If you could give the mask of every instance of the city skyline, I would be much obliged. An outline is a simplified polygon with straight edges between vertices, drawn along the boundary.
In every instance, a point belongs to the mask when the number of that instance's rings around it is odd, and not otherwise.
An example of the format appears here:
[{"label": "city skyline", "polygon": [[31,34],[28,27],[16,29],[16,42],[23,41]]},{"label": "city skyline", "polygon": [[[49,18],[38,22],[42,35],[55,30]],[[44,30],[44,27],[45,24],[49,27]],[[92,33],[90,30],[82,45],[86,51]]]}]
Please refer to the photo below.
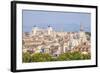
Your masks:
[{"label": "city skyline", "polygon": [[53,12],[49,11],[39,11],[33,10],[35,11],[27,10],[23,10],[23,32],[31,32],[33,26],[36,26],[40,28],[45,29],[49,26],[50,26],[56,31],[72,32],[79,31],[80,29],[80,25],[81,23],[84,27],[84,31],[89,32],[91,31],[91,27],[90,29],[91,25],[90,26],[91,22],[91,14],[87,13],[81,13],[67,12],[57,12],[51,11]]}]

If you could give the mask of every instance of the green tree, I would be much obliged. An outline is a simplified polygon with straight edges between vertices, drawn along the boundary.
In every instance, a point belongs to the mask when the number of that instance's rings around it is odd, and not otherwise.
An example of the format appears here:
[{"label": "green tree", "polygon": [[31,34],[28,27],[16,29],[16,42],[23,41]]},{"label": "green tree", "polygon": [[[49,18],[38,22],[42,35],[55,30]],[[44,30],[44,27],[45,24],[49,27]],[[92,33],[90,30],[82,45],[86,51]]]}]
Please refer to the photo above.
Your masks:
[{"label": "green tree", "polygon": [[72,52],[70,55],[70,59],[73,60],[81,60],[82,56],[81,52]]},{"label": "green tree", "polygon": [[69,52],[61,54],[60,54],[58,58],[57,58],[59,61],[70,60],[71,53]]},{"label": "green tree", "polygon": [[66,60],[64,61],[71,60],[79,60],[84,59],[88,59],[90,57],[87,55],[82,55],[81,52],[66,52],[68,53],[64,53],[58,56],[60,57],[56,58],[61,61],[63,61]]},{"label": "green tree", "polygon": [[89,54],[82,54],[82,58],[83,60],[90,59],[91,59],[91,55]]},{"label": "green tree", "polygon": [[22,56],[22,61],[28,63],[26,62],[30,62],[31,58],[31,54],[30,56],[29,52],[25,52],[27,53],[23,53]]},{"label": "green tree", "polygon": [[49,54],[45,53],[35,53],[37,54],[33,54],[31,60],[33,62],[42,62],[51,61],[52,59],[52,58]]}]

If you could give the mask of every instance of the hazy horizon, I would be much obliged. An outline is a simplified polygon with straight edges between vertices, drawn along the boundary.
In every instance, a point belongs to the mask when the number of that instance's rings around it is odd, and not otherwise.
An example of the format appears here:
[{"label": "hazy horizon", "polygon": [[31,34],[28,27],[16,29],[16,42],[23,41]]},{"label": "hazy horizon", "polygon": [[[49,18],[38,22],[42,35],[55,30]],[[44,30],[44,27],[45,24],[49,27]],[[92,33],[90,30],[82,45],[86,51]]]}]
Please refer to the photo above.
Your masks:
[{"label": "hazy horizon", "polygon": [[61,12],[47,11],[40,11],[32,10],[34,11],[30,10],[23,10],[23,14],[22,15],[23,19],[22,23],[23,21],[23,32],[30,32],[32,31],[32,27],[35,26],[39,27],[40,28],[45,29],[49,27],[47,26],[50,26],[56,31],[73,32],[76,32],[80,30],[80,24],[82,24],[84,28],[84,31],[87,32],[91,32],[91,14],[87,13],[82,13],[68,12]]}]

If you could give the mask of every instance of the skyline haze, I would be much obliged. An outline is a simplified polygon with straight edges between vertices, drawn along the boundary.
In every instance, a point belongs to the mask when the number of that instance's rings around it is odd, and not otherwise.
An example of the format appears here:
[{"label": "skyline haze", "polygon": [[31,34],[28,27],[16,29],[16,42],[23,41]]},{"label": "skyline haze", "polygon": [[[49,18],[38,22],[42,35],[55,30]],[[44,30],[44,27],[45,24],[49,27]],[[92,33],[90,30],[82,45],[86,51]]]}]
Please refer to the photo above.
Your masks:
[{"label": "skyline haze", "polygon": [[45,29],[49,26],[50,26],[56,31],[73,32],[81,30],[80,29],[80,24],[82,24],[84,28],[84,31],[89,32],[91,31],[91,14],[87,13],[83,13],[69,12],[62,12],[48,11],[44,11],[30,10],[23,10],[23,14],[22,15],[23,19],[22,23],[23,21],[23,32],[30,32],[32,31],[32,27],[35,26],[39,27],[40,28]]}]

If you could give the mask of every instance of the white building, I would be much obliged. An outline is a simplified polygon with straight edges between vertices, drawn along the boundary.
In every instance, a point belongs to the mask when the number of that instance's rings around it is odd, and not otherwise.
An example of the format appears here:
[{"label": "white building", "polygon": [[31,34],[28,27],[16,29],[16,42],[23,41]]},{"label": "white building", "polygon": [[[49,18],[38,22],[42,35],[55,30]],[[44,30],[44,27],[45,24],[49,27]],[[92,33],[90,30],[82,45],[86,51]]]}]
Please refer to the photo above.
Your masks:
[{"label": "white building", "polygon": [[[58,54],[64,53],[65,53],[65,52],[70,50],[70,51],[74,49],[76,47],[85,42],[87,42],[87,38],[85,32],[83,31],[83,27],[84,26],[80,25],[80,31],[78,32],[57,32],[53,30],[53,28],[49,26],[47,29],[42,29],[37,27],[33,27],[32,29],[32,33],[31,31],[30,36],[33,36],[31,37],[23,38],[23,39],[25,43],[24,45],[26,46],[26,49],[32,48],[35,49],[33,48],[37,49],[34,51],[38,52],[42,52],[41,51],[43,48],[46,53],[48,52],[49,54],[50,50],[54,50],[52,52],[55,54],[60,55]],[[43,43],[44,41],[44,45]],[[26,51],[25,49],[24,51]],[[47,47],[48,46],[50,47]]]},{"label": "white building", "polygon": [[34,26],[32,29],[32,34],[33,36],[36,35],[37,31],[38,31],[38,27]]},{"label": "white building", "polygon": [[85,34],[83,25],[80,25],[80,32],[79,33],[80,43],[86,42],[87,40],[86,34]]},{"label": "white building", "polygon": [[53,28],[50,26],[48,26],[47,31],[48,31],[48,35],[51,35],[53,32]]}]

